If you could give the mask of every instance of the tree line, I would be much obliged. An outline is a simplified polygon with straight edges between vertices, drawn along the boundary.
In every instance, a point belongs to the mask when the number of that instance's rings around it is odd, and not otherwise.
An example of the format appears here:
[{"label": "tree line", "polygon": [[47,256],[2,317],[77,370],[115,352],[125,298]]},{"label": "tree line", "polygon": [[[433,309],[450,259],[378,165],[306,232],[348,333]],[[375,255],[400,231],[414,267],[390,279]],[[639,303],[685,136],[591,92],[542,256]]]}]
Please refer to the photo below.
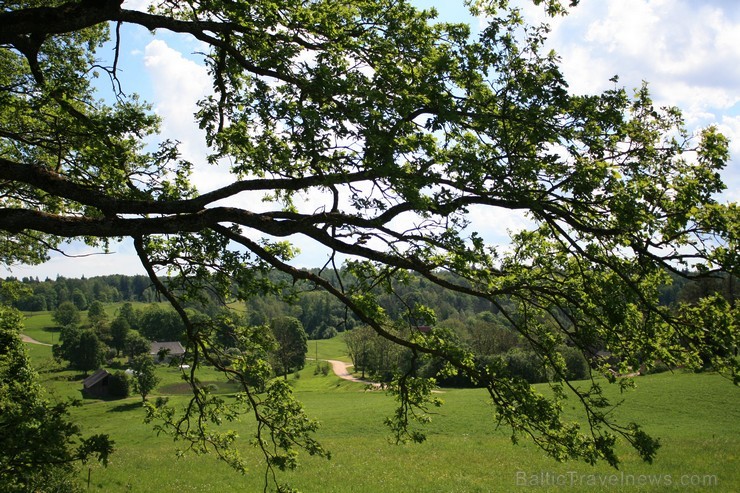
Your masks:
[{"label": "tree line", "polygon": [[[79,310],[87,310],[95,302],[137,302],[152,303],[161,301],[147,276],[106,275],[79,279],[61,277],[42,280],[31,277],[18,278],[8,277],[5,281],[18,281],[25,287],[24,294],[9,304],[22,311],[54,311],[62,304],[69,301]],[[300,320],[310,339],[330,338],[340,332],[354,328],[358,323],[357,318],[341,303],[324,291],[314,290],[308,283],[297,283],[288,295],[256,294],[244,302],[248,324],[254,325],[264,324],[277,317],[290,316]],[[386,293],[378,287],[377,294],[380,304],[393,319],[404,318],[416,304],[434,307],[434,316],[437,321],[455,320],[459,321],[478,314],[498,311],[491,301],[446,289],[415,273],[393,282],[392,293]],[[675,306],[681,303],[694,304],[701,298],[713,293],[718,293],[731,302],[737,297],[738,279],[723,273],[710,276],[699,276],[697,272],[670,273],[671,282],[659,288],[659,302],[665,306]],[[337,283],[353,283],[351,274],[340,270]],[[274,282],[285,279],[284,275],[273,273],[269,275]],[[173,324],[168,322],[161,327],[169,327]],[[235,292],[240,288],[236,285],[231,289]],[[311,273],[319,273],[315,268]]]},{"label": "tree line", "polygon": [[107,275],[88,278],[67,278],[59,275],[54,279],[47,278],[42,281],[37,277],[24,277],[20,279],[9,277],[5,281],[18,281],[24,286],[31,289],[22,296],[12,302],[12,306],[22,311],[54,311],[62,303],[71,302],[80,310],[86,310],[92,302],[99,301],[104,303],[125,301],[138,302],[152,302],[156,300],[156,294],[148,277],[141,275],[130,276],[124,275]]}]

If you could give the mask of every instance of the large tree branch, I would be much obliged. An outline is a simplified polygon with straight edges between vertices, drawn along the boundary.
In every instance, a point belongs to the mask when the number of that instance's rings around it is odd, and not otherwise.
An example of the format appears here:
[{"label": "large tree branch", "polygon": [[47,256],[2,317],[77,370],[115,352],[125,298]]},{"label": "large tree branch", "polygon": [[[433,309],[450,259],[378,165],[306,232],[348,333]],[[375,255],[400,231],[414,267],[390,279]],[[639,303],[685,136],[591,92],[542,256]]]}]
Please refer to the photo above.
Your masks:
[{"label": "large tree branch", "polygon": [[439,277],[434,271],[437,266],[418,259],[411,255],[398,255],[373,249],[358,243],[349,243],[341,241],[323,229],[301,220],[276,220],[268,214],[257,214],[235,208],[218,207],[193,213],[150,218],[136,218],[60,216],[32,210],[7,208],[0,210],[0,229],[14,234],[28,229],[67,238],[88,236],[101,238],[134,237],[146,235],[191,233],[210,229],[224,230],[219,224],[237,224],[272,236],[281,237],[302,234],[335,251],[418,272],[441,286],[478,296],[482,293],[469,287],[463,287]]},{"label": "large tree branch", "polygon": [[73,32],[112,20],[116,13],[120,11],[120,0],[84,0],[80,2],[69,2],[56,7],[38,7],[7,11],[0,14],[0,44],[15,44],[16,40],[32,36],[60,34]]},{"label": "large tree branch", "polygon": [[12,44],[22,51],[21,47],[27,47],[29,38],[74,32],[106,22],[123,22],[142,26],[151,30],[164,29],[179,33],[186,33],[212,46],[222,49],[235,59],[243,68],[255,74],[302,86],[301,81],[289,74],[270,68],[260,66],[249,60],[236,48],[222,39],[208,33],[223,34],[238,32],[246,32],[244,27],[234,23],[213,21],[186,21],[158,15],[121,9],[119,0],[84,0],[80,2],[70,2],[57,7],[40,7],[0,13],[0,44]]},{"label": "large tree branch", "polygon": [[80,184],[41,165],[15,162],[0,156],[0,179],[26,184],[48,193],[97,208],[105,213],[114,214],[185,214],[198,212],[213,203],[233,196],[242,192],[276,190],[296,191],[313,187],[324,187],[333,185],[363,181],[374,178],[377,173],[369,171],[323,175],[314,175],[292,178],[285,178],[242,180],[191,199],[163,201],[126,199],[109,195],[96,188]]},{"label": "large tree branch", "polygon": [[[292,178],[242,180],[192,199],[163,201],[126,199],[109,195],[96,188],[78,183],[41,165],[15,162],[0,156],[0,179],[27,184],[47,193],[99,209],[107,215],[126,214],[193,214],[220,200],[232,197],[242,192],[275,190],[296,191],[314,187],[325,187],[371,180],[378,177],[378,171],[314,175]],[[418,206],[408,203],[402,203],[390,208],[374,218],[360,218],[335,211],[323,214],[303,215],[288,212],[271,214],[274,219],[293,219],[312,224],[320,223],[337,225],[350,224],[362,227],[378,228],[404,213],[417,210]],[[512,209],[531,209],[535,205],[532,201],[514,200],[468,195],[442,203],[430,203],[425,210],[444,217],[463,207],[477,204]],[[555,210],[552,205],[542,205],[546,209]],[[559,215],[563,215],[564,211],[558,209]]]}]

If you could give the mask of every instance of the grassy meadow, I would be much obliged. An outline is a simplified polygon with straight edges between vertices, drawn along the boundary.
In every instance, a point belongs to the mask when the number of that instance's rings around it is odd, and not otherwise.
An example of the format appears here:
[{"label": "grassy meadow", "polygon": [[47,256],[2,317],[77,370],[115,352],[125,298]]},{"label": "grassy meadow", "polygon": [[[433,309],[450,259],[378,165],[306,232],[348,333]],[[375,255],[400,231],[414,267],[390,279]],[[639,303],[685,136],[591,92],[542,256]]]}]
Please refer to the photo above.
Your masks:
[{"label": "grassy meadow", "polygon": [[[333,453],[330,461],[302,455],[300,468],[279,478],[305,492],[379,493],[390,492],[421,492],[599,491],[636,492],[693,491],[740,492],[740,391],[724,378],[711,374],[667,373],[637,378],[637,389],[625,394],[623,404],[614,412],[624,421],[635,421],[644,425],[647,431],[661,439],[662,446],[653,465],[644,464],[624,445],[620,470],[574,462],[557,464],[525,439],[513,446],[507,429],[497,428],[484,392],[476,389],[443,389],[444,404],[427,427],[428,441],[419,445],[394,445],[382,420],[392,412],[393,400],[380,391],[366,391],[363,385],[342,380],[333,375],[314,375],[314,362],[308,361],[305,369],[290,378],[298,398],[303,402],[308,414],[323,424],[316,437]],[[253,464],[249,474],[242,476],[221,463],[212,455],[175,457],[179,443],[153,433],[150,425],[144,424],[140,397],[109,401],[88,399],[72,412],[86,434],[107,433],[115,440],[116,450],[107,469],[97,465],[83,467],[83,483],[91,478],[89,491],[112,492],[184,492],[263,491],[264,469],[260,455],[248,445],[252,430],[249,419],[234,424],[244,441],[243,451]],[[53,367],[50,346],[26,345],[49,390],[58,397],[80,396],[82,375]],[[151,398],[168,394],[171,403],[185,402],[178,369],[159,367],[162,382]],[[326,341],[309,341],[309,358],[349,360],[340,337]],[[53,333],[44,326],[44,315],[28,317],[28,336],[50,344]],[[229,391],[216,373],[203,375],[200,380],[216,382],[221,392]],[[616,388],[608,389],[616,401],[621,399]]]}]

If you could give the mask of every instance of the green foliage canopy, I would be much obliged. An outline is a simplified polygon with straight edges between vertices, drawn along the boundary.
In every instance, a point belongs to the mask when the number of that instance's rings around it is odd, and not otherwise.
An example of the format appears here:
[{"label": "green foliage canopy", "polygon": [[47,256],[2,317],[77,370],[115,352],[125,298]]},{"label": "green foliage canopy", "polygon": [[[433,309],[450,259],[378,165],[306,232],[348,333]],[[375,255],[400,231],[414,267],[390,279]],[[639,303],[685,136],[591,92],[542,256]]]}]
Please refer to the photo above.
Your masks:
[{"label": "green foliage canopy", "polygon": [[151,348],[151,342],[147,339],[136,332],[131,331],[127,333],[124,345],[124,350],[129,358],[133,358],[144,353],[148,355]]},{"label": "green foliage canopy", "polygon": [[177,341],[182,337],[185,329],[182,321],[178,313],[171,309],[166,308],[158,304],[152,304],[141,310],[136,319],[136,327],[131,327],[138,330],[140,334],[152,341]]},{"label": "green foliage canopy", "polygon": [[23,325],[22,315],[14,309],[0,305],[0,483],[4,492],[26,492],[31,491],[68,493],[81,491],[76,481],[76,463],[94,459],[106,463],[113,448],[113,442],[105,435],[96,435],[84,438],[79,428],[70,419],[68,410],[71,404],[62,402],[52,402],[46,395],[31,365],[19,335]]},{"label": "green foliage canopy", "polygon": [[110,345],[116,350],[117,356],[120,352],[120,351],[125,349],[127,339],[131,329],[129,323],[125,317],[121,316],[117,316],[111,323],[110,329],[111,339]]},{"label": "green foliage canopy", "polygon": [[99,338],[93,329],[80,329],[72,326],[68,326],[61,332],[60,337],[61,344],[55,347],[56,354],[69,362],[72,368],[82,371],[86,374],[90,371],[98,369],[105,360],[106,352],[106,346]]},{"label": "green foliage canopy", "polygon": [[305,365],[306,355],[308,348],[308,340],[307,335],[300,321],[294,317],[279,317],[271,321],[270,325],[271,331],[276,342],[276,347],[274,354],[279,371],[287,380],[287,376],[290,372],[302,369]]},{"label": "green foliage canopy", "polygon": [[81,321],[81,315],[79,310],[75,304],[69,301],[61,303],[59,306],[53,313],[53,320],[62,327],[75,326],[79,325]]},{"label": "green foliage canopy", "polygon": [[87,312],[88,323],[93,327],[96,328],[100,327],[108,322],[108,316],[105,311],[103,303],[95,299],[89,306]]},{"label": "green foliage canopy", "polygon": [[134,357],[132,361],[132,369],[134,373],[133,380],[133,389],[142,397],[142,401],[146,401],[147,397],[156,387],[160,380],[156,373],[156,367],[152,358],[149,354],[141,354]]},{"label": "green foliage canopy", "polygon": [[[607,349],[625,370],[656,361],[696,368],[709,354],[715,368],[737,374],[737,361],[729,356],[737,342],[737,307],[699,301],[691,315],[710,324],[706,328],[658,304],[659,286],[686,264],[708,275],[721,272],[737,275],[740,214],[735,204],[720,204],[714,197],[725,188],[719,175],[728,158],[728,139],[709,127],[692,142],[677,108],[655,108],[646,86],[631,95],[619,86],[597,95],[571,95],[560,71],[556,54],[542,52],[545,27],[522,28],[521,17],[503,1],[468,1],[489,23],[473,36],[469,26],[436,22],[434,10],[420,11],[404,0],[210,2],[164,0],[148,13],[129,11],[117,0],[60,2],[13,1],[0,14],[0,161],[2,261],[38,263],[70,238],[105,247],[112,238],[131,237],[151,281],[182,318],[193,366],[194,409],[208,417],[250,411],[258,421],[257,438],[271,468],[295,465],[293,444],[326,455],[310,436],[315,427],[282,384],[260,398],[252,384],[264,390],[264,339],[238,325],[228,330],[246,365],[225,367],[216,329],[231,324],[227,316],[193,317],[186,307],[204,305],[207,291],[224,302],[267,293],[293,299],[292,283],[271,280],[266,274],[275,269],[330,293],[376,333],[411,352],[411,365],[391,386],[400,400],[391,428],[417,439],[422,435],[408,428],[415,407],[423,408],[433,385],[414,376],[416,355],[432,355],[487,388],[498,419],[512,428],[513,437],[528,436],[554,458],[619,463],[613,448],[618,436],[628,441],[650,462],[658,445],[635,424],[613,422],[597,385],[576,388],[568,382],[566,364],[556,349],[564,342],[588,355],[594,346]],[[201,42],[215,92],[199,102],[197,120],[206,133],[210,164],[231,172],[231,184],[200,192],[189,179],[194,164],[180,159],[176,141],[145,147],[157,134],[159,121],[145,104],[121,91],[111,105],[97,99],[91,82],[97,69],[119,87],[116,58],[106,65],[97,60],[96,49],[108,39],[110,23],[135,25],[190,36]],[[412,270],[436,285],[487,300],[529,344],[551,376],[554,398],[546,398],[495,363],[485,365],[442,332],[426,336],[413,328],[434,323],[434,308],[409,302],[404,313],[392,318],[380,307],[374,291],[388,289]],[[534,226],[512,236],[509,246],[492,245],[468,228],[473,207],[491,216],[524,210]],[[327,254],[329,269],[345,258],[353,283],[336,282],[291,265],[293,237],[302,237]],[[232,407],[197,387],[194,371],[206,360],[243,384],[242,408]],[[204,428],[179,426],[168,410],[157,410],[166,423],[202,448],[215,447],[233,465],[244,468],[238,457],[226,451],[235,437]],[[587,428],[561,419],[566,388],[583,404]],[[298,198],[305,195],[324,205],[304,211]],[[542,2],[551,14],[563,12],[561,1]],[[127,41],[115,35],[116,55]]]}]

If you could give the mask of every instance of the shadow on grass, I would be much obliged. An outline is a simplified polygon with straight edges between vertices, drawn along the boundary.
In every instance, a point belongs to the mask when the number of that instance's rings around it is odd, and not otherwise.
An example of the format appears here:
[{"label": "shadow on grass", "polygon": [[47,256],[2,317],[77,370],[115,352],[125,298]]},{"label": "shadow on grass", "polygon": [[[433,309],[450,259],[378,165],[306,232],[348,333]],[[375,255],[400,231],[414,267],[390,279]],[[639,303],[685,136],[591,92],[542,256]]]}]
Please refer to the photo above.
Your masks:
[{"label": "shadow on grass", "polygon": [[132,411],[133,410],[142,408],[142,403],[139,399],[131,402],[122,403],[109,409],[109,412],[116,412],[116,413]]},{"label": "shadow on grass", "polygon": [[[208,387],[212,394],[222,395],[235,393],[242,390],[241,386],[237,383],[233,382],[204,381],[199,384],[204,387]],[[158,391],[163,394],[174,395],[192,394],[192,389],[190,384],[182,382],[180,383],[176,383],[164,385],[158,388]]]}]

